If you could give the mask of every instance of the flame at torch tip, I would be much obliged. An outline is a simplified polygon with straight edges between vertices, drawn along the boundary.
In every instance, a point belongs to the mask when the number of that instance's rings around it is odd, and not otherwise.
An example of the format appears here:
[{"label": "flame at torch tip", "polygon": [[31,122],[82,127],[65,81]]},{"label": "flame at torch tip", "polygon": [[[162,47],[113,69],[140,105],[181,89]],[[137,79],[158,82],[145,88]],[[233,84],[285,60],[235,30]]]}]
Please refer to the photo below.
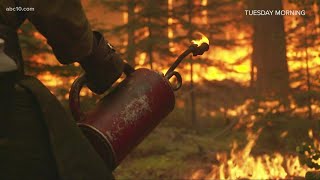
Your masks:
[{"label": "flame at torch tip", "polygon": [[201,36],[201,39],[193,40],[191,41],[192,43],[197,45],[198,46],[199,46],[204,43],[205,43],[209,45],[209,39],[203,34],[199,32],[198,32],[194,34],[198,35],[196,36]]}]

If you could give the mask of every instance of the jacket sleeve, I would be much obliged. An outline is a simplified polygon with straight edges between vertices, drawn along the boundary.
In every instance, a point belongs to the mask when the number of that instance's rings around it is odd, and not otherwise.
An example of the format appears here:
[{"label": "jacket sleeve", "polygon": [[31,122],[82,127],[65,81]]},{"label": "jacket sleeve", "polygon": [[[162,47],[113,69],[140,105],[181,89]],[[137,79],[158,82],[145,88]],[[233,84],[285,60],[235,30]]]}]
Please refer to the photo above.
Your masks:
[{"label": "jacket sleeve", "polygon": [[92,50],[93,40],[93,36],[90,25],[84,13],[80,0],[29,0],[29,7],[33,7],[34,11],[28,13],[27,17],[40,33],[44,35],[47,39],[48,44],[52,47],[54,53],[58,60],[63,64],[68,64],[74,62],[78,59],[82,57],[86,56],[90,54]]}]

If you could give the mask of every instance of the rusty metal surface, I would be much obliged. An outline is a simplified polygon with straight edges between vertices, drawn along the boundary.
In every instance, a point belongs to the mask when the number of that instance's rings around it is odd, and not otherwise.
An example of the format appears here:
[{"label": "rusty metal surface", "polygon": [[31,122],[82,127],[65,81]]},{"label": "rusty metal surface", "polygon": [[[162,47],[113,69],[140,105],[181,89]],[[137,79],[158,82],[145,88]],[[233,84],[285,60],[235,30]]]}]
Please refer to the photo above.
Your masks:
[{"label": "rusty metal surface", "polygon": [[87,114],[86,118],[80,122],[83,124],[87,124],[95,128],[103,134],[105,135],[111,145],[114,152],[116,166],[124,159],[126,155],[148,135],[158,124],[166,116],[173,110],[175,102],[174,92],[168,80],[162,75],[152,70],[142,68],[135,71],[116,87],[116,89],[102,99],[96,108]]}]

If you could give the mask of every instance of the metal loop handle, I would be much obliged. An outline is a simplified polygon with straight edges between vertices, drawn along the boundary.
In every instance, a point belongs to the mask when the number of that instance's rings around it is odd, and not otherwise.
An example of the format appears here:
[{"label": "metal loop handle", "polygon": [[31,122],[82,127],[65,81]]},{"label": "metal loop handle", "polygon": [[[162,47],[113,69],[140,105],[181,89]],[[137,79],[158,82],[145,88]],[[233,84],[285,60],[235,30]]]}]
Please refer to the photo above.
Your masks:
[{"label": "metal loop handle", "polygon": [[84,118],[84,114],[81,110],[80,103],[80,92],[82,88],[86,85],[87,80],[85,74],[81,74],[80,76],[76,78],[71,87],[69,94],[69,105],[71,112],[73,116],[76,121],[80,121]]},{"label": "metal loop handle", "polygon": [[172,88],[175,92],[176,91],[181,88],[182,84],[182,78],[180,74],[176,71],[170,71],[172,72],[168,72],[165,76],[165,79],[166,77],[169,81],[171,77],[174,76],[176,77],[177,81],[176,86],[172,86]]},{"label": "metal loop handle", "polygon": [[[76,79],[73,83],[70,90],[69,95],[69,105],[71,112],[73,116],[76,121],[80,121],[85,117],[85,113],[82,112],[80,105],[80,92],[83,87],[87,84],[87,79],[85,73],[84,73],[77,77]],[[124,73],[128,76],[135,71],[135,69],[127,63],[125,63],[124,68]]]}]

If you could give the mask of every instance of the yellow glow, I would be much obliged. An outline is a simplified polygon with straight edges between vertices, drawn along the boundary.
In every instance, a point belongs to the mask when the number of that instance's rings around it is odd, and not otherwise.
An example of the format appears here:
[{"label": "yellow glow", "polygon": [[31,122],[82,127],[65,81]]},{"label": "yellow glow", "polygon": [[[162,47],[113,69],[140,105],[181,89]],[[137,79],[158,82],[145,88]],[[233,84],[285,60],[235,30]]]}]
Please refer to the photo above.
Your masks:
[{"label": "yellow glow", "polygon": [[147,66],[145,63],[147,59],[147,53],[143,52],[142,53],[141,52],[136,60],[138,61],[136,61],[137,63],[136,68],[148,67]]},{"label": "yellow glow", "polygon": [[[170,40],[173,38],[174,34],[172,26],[173,22],[173,18],[171,17],[169,17],[168,20],[168,37],[170,42],[169,43],[169,48],[170,52],[173,52],[177,49],[174,47],[174,43]],[[172,11],[173,7],[173,0],[168,0],[168,10],[171,11]]]},{"label": "yellow glow", "polygon": [[[208,16],[207,18],[208,13],[207,10],[204,10],[201,12],[202,16],[202,22],[203,24],[207,24],[208,22]],[[207,6],[208,0],[202,0],[201,3],[202,6],[205,7]]]},{"label": "yellow glow", "polygon": [[128,23],[128,12],[123,12],[123,21],[125,24]]},{"label": "yellow glow", "polygon": [[314,130],[310,129],[309,128],[308,133],[309,138],[311,138],[312,140],[313,136],[313,131]]},{"label": "yellow glow", "polygon": [[209,46],[209,40],[206,36],[199,32],[196,32],[198,33],[194,33],[196,34],[194,35],[201,36],[201,38],[196,40],[192,40],[192,43],[198,45],[199,46],[204,43],[208,44]]},{"label": "yellow glow", "polygon": [[280,135],[281,138],[285,138],[288,134],[288,131],[283,131]]},{"label": "yellow glow", "polygon": [[43,73],[42,73],[37,76],[38,79],[42,81],[45,85],[51,87],[55,87],[63,85],[63,81],[62,78],[56,76],[52,74],[48,71],[47,71]]}]

